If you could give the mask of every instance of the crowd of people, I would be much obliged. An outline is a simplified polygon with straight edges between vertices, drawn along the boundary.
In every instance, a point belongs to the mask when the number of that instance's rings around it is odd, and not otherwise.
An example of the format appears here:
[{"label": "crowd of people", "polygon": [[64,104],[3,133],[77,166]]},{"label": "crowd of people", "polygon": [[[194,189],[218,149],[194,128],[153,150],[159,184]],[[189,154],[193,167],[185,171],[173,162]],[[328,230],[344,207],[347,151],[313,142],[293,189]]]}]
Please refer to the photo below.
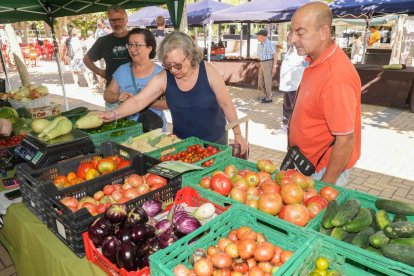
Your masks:
[{"label": "crowd of people", "polygon": [[[106,104],[105,111],[99,115],[107,123],[127,116],[137,121],[146,112],[153,112],[161,121],[161,127],[166,130],[165,110],[170,109],[174,134],[183,139],[193,136],[209,141],[224,144],[228,143],[226,124],[238,121],[238,115],[224,81],[214,66],[204,60],[204,54],[193,39],[183,32],[175,31],[167,35],[164,31],[165,20],[157,18],[158,29],[154,32],[136,27],[128,32],[127,25],[128,19],[125,10],[120,6],[111,6],[107,13],[112,32],[108,33],[101,21],[96,32],[88,32],[88,37],[83,44],[80,39],[80,29],[72,29],[68,47],[72,48],[70,66],[76,83],[79,74],[95,74],[105,80],[106,86],[103,94]],[[328,6],[320,2],[312,2],[301,7],[294,13],[288,38],[289,46],[282,62],[279,89],[284,92],[283,115],[283,129],[288,132],[288,147],[297,147],[304,158],[314,166],[313,177],[329,183],[345,185],[349,171],[360,157],[361,145],[361,82],[355,68],[348,57],[331,36],[332,14]],[[267,37],[268,31],[262,30],[256,33],[259,43],[259,87],[264,95],[260,102],[266,104],[272,102],[272,77],[277,67],[277,48]],[[240,145],[242,155],[247,151],[248,145],[241,133],[240,125],[236,125],[233,129],[235,143]],[[1,120],[0,125],[1,135],[9,135],[9,122]],[[85,55],[83,48],[84,44],[88,48]]]}]

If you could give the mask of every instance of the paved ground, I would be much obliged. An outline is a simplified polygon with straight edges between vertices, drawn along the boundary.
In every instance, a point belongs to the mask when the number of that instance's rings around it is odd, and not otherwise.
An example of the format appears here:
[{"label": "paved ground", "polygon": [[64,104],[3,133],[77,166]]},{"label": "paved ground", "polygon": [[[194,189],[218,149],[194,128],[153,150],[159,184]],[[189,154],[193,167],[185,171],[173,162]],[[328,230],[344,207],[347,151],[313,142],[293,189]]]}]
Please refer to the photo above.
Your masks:
[{"label": "paved ground", "polygon": [[[414,155],[414,113],[410,113],[408,109],[399,109],[390,107],[367,105],[362,105],[362,155],[356,166],[351,171],[348,188],[359,190],[386,198],[392,198],[414,203],[414,162],[412,162]],[[273,104],[262,104],[257,101],[257,90],[248,88],[228,87],[231,93],[240,116],[249,116],[250,120],[249,125],[250,160],[254,161],[265,158],[280,164],[286,152],[286,134],[278,131],[281,124],[282,104],[283,98],[281,92],[275,91]],[[101,94],[89,90],[85,87],[77,88],[73,85],[73,79],[67,71],[64,75],[66,86],[66,94],[69,98],[69,105],[71,109],[78,106],[87,106],[93,109],[102,109],[104,104]],[[47,85],[52,94],[52,99],[56,102],[63,104],[62,91],[57,73],[57,65],[53,62],[41,62],[40,66],[29,68],[34,83],[42,83]],[[12,275],[14,271],[10,259],[4,249],[0,245],[0,275]],[[12,87],[16,87],[20,82],[16,73],[11,73]]]}]

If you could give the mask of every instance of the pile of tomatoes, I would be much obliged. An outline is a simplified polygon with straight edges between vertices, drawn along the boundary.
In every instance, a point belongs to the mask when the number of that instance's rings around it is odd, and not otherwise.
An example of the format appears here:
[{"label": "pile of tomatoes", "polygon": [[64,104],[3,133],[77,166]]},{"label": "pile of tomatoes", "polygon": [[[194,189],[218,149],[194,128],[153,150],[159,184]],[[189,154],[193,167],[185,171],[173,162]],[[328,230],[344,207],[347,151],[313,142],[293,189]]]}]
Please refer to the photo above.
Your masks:
[{"label": "pile of tomatoes", "polygon": [[24,139],[26,135],[15,135],[17,136],[4,137],[0,137],[0,148],[5,148],[12,147],[16,146],[21,143],[23,139]]},{"label": "pile of tomatoes", "polygon": [[[185,151],[178,152],[174,154],[167,154],[160,157],[160,161],[181,161],[187,163],[194,163],[202,160],[212,155],[217,154],[220,150],[213,146],[209,145],[205,148],[199,144],[194,144],[196,145],[188,146]],[[209,167],[214,163],[214,159],[210,159],[202,163],[202,167]]]},{"label": "pile of tomatoes", "polygon": [[176,266],[173,271],[175,275],[194,275],[198,276],[205,275],[271,275],[293,255],[293,251],[285,250],[280,247],[269,242],[263,233],[256,232],[248,226],[243,226],[239,228],[231,230],[227,237],[223,237],[218,240],[218,244],[209,246],[206,250],[199,247],[193,254],[191,260],[193,263],[193,270],[190,270],[185,266],[181,264]]},{"label": "pile of tomatoes", "polygon": [[[263,160],[259,160],[257,164],[258,172],[246,169],[239,169],[233,164],[229,164],[222,170],[213,171],[211,175],[207,175],[201,178],[199,182],[200,186],[206,189],[210,189],[219,194],[271,215],[276,216],[282,219],[299,226],[304,226],[327,206],[329,202],[334,200],[339,194],[339,191],[329,185],[322,187],[319,192],[315,187],[315,181],[310,177],[305,176],[296,170],[280,171],[274,176],[268,171],[274,171],[274,166],[267,161],[268,164],[263,165]],[[260,170],[260,168],[267,168],[267,171]]]},{"label": "pile of tomatoes", "polygon": [[167,184],[168,180],[160,176],[150,173],[141,176],[137,174],[133,173],[125,179],[123,184],[108,184],[104,186],[102,190],[97,191],[91,196],[85,196],[79,199],[70,196],[62,198],[60,202],[70,209],[73,213],[82,208],[86,208],[92,216],[103,213],[108,207],[115,203],[119,204],[123,204],[133,199],[157,189],[161,188]]},{"label": "pile of tomatoes", "polygon": [[117,155],[103,157],[99,156],[95,156],[88,162],[84,162],[80,163],[76,170],[70,172],[66,175],[58,175],[53,181],[54,185],[58,188],[65,188],[74,185],[78,184],[87,180],[90,180],[103,174],[109,173],[111,172],[131,165],[131,161],[123,158]]}]

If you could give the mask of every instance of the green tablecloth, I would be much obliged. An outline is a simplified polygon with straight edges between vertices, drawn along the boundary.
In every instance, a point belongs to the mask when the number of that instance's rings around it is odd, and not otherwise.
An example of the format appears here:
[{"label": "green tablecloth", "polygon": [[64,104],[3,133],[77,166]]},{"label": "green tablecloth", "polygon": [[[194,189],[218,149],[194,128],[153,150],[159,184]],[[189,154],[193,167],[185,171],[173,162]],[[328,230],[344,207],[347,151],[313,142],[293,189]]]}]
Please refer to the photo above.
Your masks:
[{"label": "green tablecloth", "polygon": [[61,276],[66,275],[106,275],[100,268],[93,264],[88,262],[86,257],[80,259],[42,223],[21,203],[10,205],[4,220],[4,226],[0,231],[0,240],[9,252],[13,260],[17,272],[19,276],[34,275],[57,275]]}]

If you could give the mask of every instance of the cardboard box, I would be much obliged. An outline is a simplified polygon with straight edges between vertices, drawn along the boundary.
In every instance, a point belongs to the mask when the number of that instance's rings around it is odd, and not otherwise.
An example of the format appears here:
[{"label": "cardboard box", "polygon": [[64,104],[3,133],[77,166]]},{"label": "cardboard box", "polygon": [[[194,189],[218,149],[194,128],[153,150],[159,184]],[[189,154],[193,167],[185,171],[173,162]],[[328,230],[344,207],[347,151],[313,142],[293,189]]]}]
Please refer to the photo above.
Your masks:
[{"label": "cardboard box", "polygon": [[46,118],[51,117],[55,117],[60,115],[61,113],[61,105],[59,104],[52,103],[51,105],[42,107],[33,108],[29,108],[29,110],[32,114],[32,118],[35,119]]}]

